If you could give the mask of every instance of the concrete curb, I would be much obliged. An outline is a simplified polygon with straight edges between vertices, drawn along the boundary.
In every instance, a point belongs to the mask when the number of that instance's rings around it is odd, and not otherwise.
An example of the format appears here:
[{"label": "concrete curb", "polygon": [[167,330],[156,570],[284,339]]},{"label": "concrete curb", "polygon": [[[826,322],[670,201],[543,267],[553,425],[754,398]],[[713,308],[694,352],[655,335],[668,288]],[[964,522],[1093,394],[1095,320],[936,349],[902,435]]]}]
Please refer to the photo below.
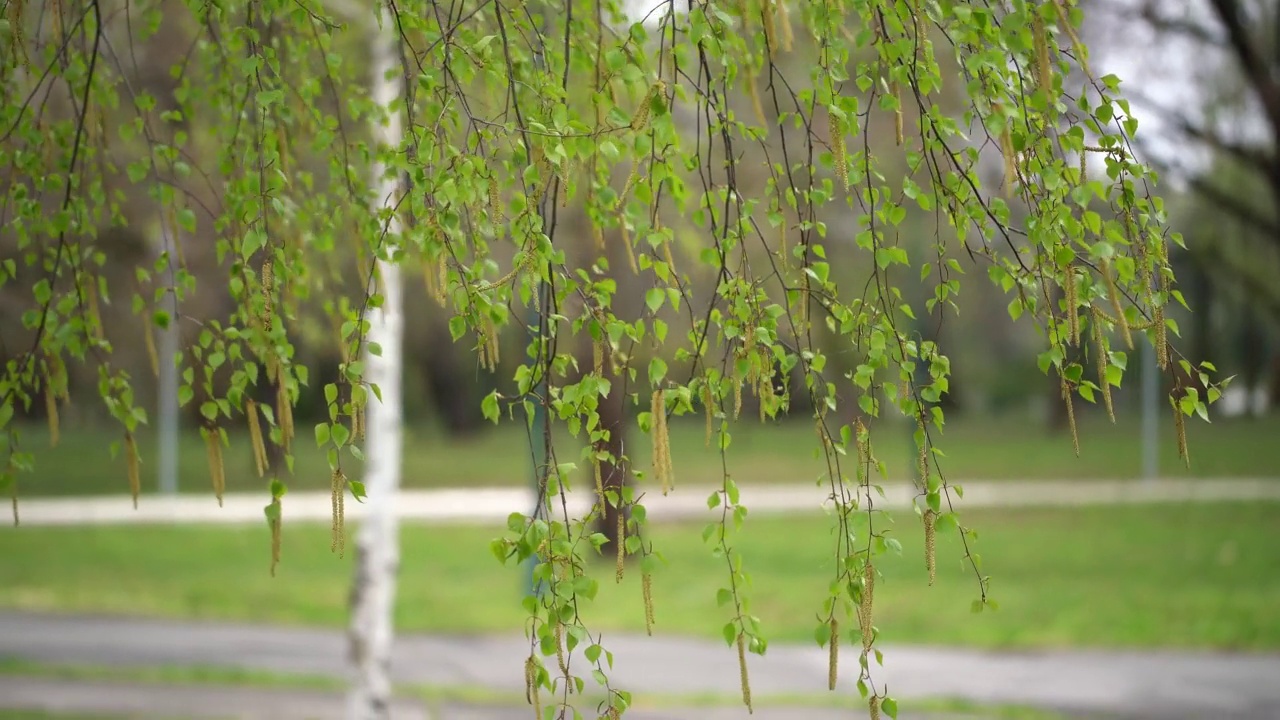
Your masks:
[{"label": "concrete curb", "polygon": [[[1280,501],[1280,479],[1170,479],[1151,481],[980,481],[963,483],[964,499],[951,492],[951,502],[957,510],[990,507],[1074,506],[1222,501]],[[201,523],[237,524],[263,522],[266,494],[238,493],[225,496],[221,508],[210,495],[143,496],[135,509],[129,496],[103,496],[29,499],[18,501],[21,526]],[[477,488],[473,489],[406,490],[396,499],[396,512],[403,521],[470,523],[502,522],[512,512],[529,512],[535,501],[530,488]],[[741,502],[755,515],[819,512],[832,504],[830,489],[808,484],[741,487]],[[708,509],[708,497],[717,491],[713,486],[680,487],[668,496],[646,491],[641,500],[653,521],[669,521],[711,519],[719,510]],[[291,492],[283,499],[285,519],[290,522],[330,522],[332,497],[326,492]],[[908,507],[918,492],[906,484],[884,485],[884,497],[873,493],[873,506],[892,510]],[[594,493],[576,492],[569,495],[570,515],[581,518],[594,499]],[[363,504],[347,502],[346,516],[357,521],[366,513]]]}]

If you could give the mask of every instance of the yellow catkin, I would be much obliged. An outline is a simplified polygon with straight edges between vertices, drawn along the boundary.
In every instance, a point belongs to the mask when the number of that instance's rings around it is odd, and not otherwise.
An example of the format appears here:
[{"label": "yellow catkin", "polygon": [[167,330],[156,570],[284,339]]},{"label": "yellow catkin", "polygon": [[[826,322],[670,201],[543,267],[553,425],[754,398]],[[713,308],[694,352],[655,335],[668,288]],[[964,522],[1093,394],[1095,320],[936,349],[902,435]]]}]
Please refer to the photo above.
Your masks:
[{"label": "yellow catkin", "polygon": [[743,382],[741,378],[737,376],[735,371],[734,386],[733,384],[734,394],[734,412],[733,416],[736,421],[739,418],[742,406],[742,388]]},{"label": "yellow catkin", "polygon": [[1061,378],[1061,395],[1066,407],[1069,427],[1072,438],[1074,452],[1078,458],[1080,454],[1080,446],[1074,410],[1073,397],[1070,387],[1065,377]]},{"label": "yellow catkin", "polygon": [[763,30],[765,35],[766,43],[769,53],[771,59],[776,57],[777,43],[776,15],[775,0],[763,0],[762,7]]},{"label": "yellow catkin", "polygon": [[746,82],[749,98],[751,102],[753,113],[757,121],[761,127],[767,127],[767,122],[757,85],[757,76],[753,73],[746,78]]},{"label": "yellow catkin", "polygon": [[215,426],[201,429],[205,441],[212,486],[220,507],[223,501],[223,495],[225,488],[225,470],[222,457],[221,446],[221,439],[219,431]]},{"label": "yellow catkin", "polygon": [[1092,79],[1092,74],[1088,65],[1084,46],[1081,42],[1069,18],[1065,5],[1066,0],[1052,0],[1063,28],[1071,41],[1076,58],[1086,76]]},{"label": "yellow catkin", "polygon": [[283,516],[279,514],[285,510],[280,505],[280,497],[271,498],[271,508],[274,512],[274,516],[270,519],[271,535],[271,577],[275,578],[275,569],[280,563],[280,526],[283,522]]},{"label": "yellow catkin", "polygon": [[276,419],[281,431],[281,444],[286,453],[290,450],[294,429],[291,403],[288,390],[287,373],[283,364],[277,364],[276,381],[277,388],[276,397]]},{"label": "yellow catkin", "polygon": [[902,107],[902,100],[901,96],[900,85],[895,81],[892,88],[895,100],[897,100],[895,112],[895,136],[897,145],[901,146],[905,143],[904,128],[904,119]]},{"label": "yellow catkin", "polygon": [[659,94],[663,92],[665,88],[665,81],[659,80],[650,86],[648,91],[642,100],[638,109],[631,119],[630,126],[632,130],[638,131],[644,128],[647,124],[650,117],[652,104]]},{"label": "yellow catkin", "polygon": [[736,646],[740,672],[740,682],[743,701],[751,714],[753,711],[746,658],[746,644],[745,633],[739,632],[736,639]]},{"label": "yellow catkin", "polygon": [[44,388],[44,396],[50,439],[50,448],[56,448],[60,439],[60,426],[56,392],[53,386],[52,376],[45,379]]},{"label": "yellow catkin", "polygon": [[245,411],[254,458],[259,477],[263,477],[268,467],[268,457],[266,452],[264,438],[259,421],[257,405],[255,401],[247,399],[245,403]]},{"label": "yellow catkin", "polygon": [[591,226],[593,239],[596,249],[602,251],[605,249],[605,237],[602,227],[597,222],[592,222]]},{"label": "yellow catkin", "polygon": [[1099,269],[1104,278],[1107,287],[1108,295],[1119,328],[1128,348],[1133,350],[1133,342],[1129,326],[1125,317],[1118,289],[1115,280],[1112,276],[1109,261],[1105,258],[1100,261]]},{"label": "yellow catkin", "polygon": [[646,572],[642,574],[642,594],[645,613],[646,632],[650,637],[653,633],[653,627],[655,623],[655,617],[652,596],[652,586],[651,575]]},{"label": "yellow catkin", "polygon": [[664,259],[673,275],[677,273],[676,267],[674,261],[673,254],[671,250],[671,241],[668,239],[663,241],[662,248]]},{"label": "yellow catkin", "polygon": [[562,675],[568,677],[569,670],[564,647],[564,624],[561,620],[557,618],[554,625],[554,636],[556,648],[557,662]]},{"label": "yellow catkin", "polygon": [[607,500],[604,487],[602,466],[599,458],[593,455],[592,461],[593,471],[598,498],[600,505],[600,513],[603,514],[607,511]]},{"label": "yellow catkin", "polygon": [[864,566],[863,578],[864,582],[860,605],[858,611],[862,643],[864,652],[869,651],[873,643],[874,637],[872,622],[873,612],[875,577],[874,565],[868,560]]},{"label": "yellow catkin", "polygon": [[845,133],[842,120],[829,110],[828,115],[828,131],[832,154],[837,178],[841,181],[846,192],[850,189],[850,185],[845,146]]},{"label": "yellow catkin", "polygon": [[1108,364],[1108,357],[1101,317],[1095,312],[1093,319],[1094,338],[1096,347],[1098,380],[1106,411],[1111,422],[1115,423],[1115,418],[1109,380],[1107,380]]},{"label": "yellow catkin", "polygon": [[788,8],[788,2],[785,0],[778,0],[777,5],[778,19],[780,20],[782,35],[782,49],[786,52],[792,51],[794,40],[794,32],[790,20]]},{"label": "yellow catkin", "polygon": [[881,698],[877,695],[871,695],[869,698],[869,708],[870,720],[880,720],[881,716]]},{"label": "yellow catkin", "polygon": [[936,579],[936,527],[937,513],[931,508],[925,511],[924,516],[925,550],[925,559],[926,567],[929,577],[929,585],[933,585]]},{"label": "yellow catkin", "polygon": [[1004,165],[1004,175],[1006,196],[1011,197],[1014,193],[1017,180],[1016,154],[1008,124],[1007,121],[1000,135],[1000,142]]},{"label": "yellow catkin", "polygon": [[1190,468],[1189,452],[1186,435],[1185,418],[1183,413],[1177,401],[1174,402],[1174,420],[1176,437],[1179,456],[1183,460],[1186,467]]},{"label": "yellow catkin", "polygon": [[666,419],[664,392],[661,388],[653,392],[651,402],[652,425],[651,425],[653,461],[654,471],[664,496],[670,493],[672,481],[669,440]]},{"label": "yellow catkin", "polygon": [[345,488],[347,480],[342,470],[339,468],[332,471],[331,476],[331,551],[337,553],[341,557],[345,549]]},{"label": "yellow catkin", "polygon": [[929,474],[928,469],[929,465],[928,461],[929,455],[925,421],[922,413],[917,419],[917,428],[922,436],[920,447],[918,448],[917,469],[919,480],[926,488],[928,484]]},{"label": "yellow catkin", "polygon": [[504,216],[498,184],[496,177],[490,178],[489,187],[489,209],[494,223],[500,223]]},{"label": "yellow catkin", "polygon": [[353,403],[351,414],[352,430],[352,434],[357,437],[362,441],[366,439],[366,433],[367,425],[365,421],[365,410],[363,405],[357,405]]},{"label": "yellow catkin", "polygon": [[272,332],[273,316],[272,299],[274,282],[273,261],[269,256],[263,263],[261,269],[261,289],[263,301],[263,308],[261,320],[264,331],[268,333]]},{"label": "yellow catkin", "polygon": [[536,720],[541,720],[542,718],[539,689],[537,662],[531,654],[526,660],[525,665],[526,699],[534,707]]},{"label": "yellow catkin", "polygon": [[1033,39],[1036,56],[1036,65],[1037,81],[1041,89],[1048,93],[1052,93],[1053,79],[1047,35],[1043,20],[1037,8],[1032,5],[1031,10],[1033,16],[1032,21]]},{"label": "yellow catkin", "polygon": [[615,580],[618,584],[623,580],[624,575],[626,550],[625,541],[625,516],[620,500],[616,509],[617,518],[616,525],[616,534],[617,538],[616,547]]},{"label": "yellow catkin", "polygon": [[1158,367],[1162,370],[1168,369],[1169,359],[1169,345],[1167,339],[1167,327],[1164,316],[1164,309],[1162,305],[1156,305],[1154,313],[1154,320],[1153,325],[1156,335],[1156,354]]},{"label": "yellow catkin", "polygon": [[627,254],[628,264],[630,269],[635,275],[639,275],[640,271],[637,262],[635,254],[632,246],[630,232],[625,221],[623,221],[620,226],[623,244]]},{"label": "yellow catkin", "polygon": [[829,630],[828,647],[829,651],[828,664],[828,684],[829,690],[834,691],[836,688],[838,673],[838,658],[839,636],[838,619],[833,616],[829,622]]},{"label": "yellow catkin", "polygon": [[705,447],[710,447],[714,428],[714,412],[712,396],[709,382],[703,385],[702,392],[705,414],[705,436],[704,443]]},{"label": "yellow catkin", "polygon": [[128,480],[134,508],[137,508],[140,486],[139,457],[134,437],[131,432],[126,432],[125,437],[125,445]]},{"label": "yellow catkin", "polygon": [[160,369],[159,364],[159,359],[154,336],[154,326],[149,318],[144,321],[144,345],[154,376],[158,378]]},{"label": "yellow catkin", "polygon": [[1063,283],[1069,332],[1069,342],[1074,346],[1079,344],[1079,319],[1077,310],[1078,304],[1078,291],[1074,267],[1069,265],[1064,272],[1064,283]]}]

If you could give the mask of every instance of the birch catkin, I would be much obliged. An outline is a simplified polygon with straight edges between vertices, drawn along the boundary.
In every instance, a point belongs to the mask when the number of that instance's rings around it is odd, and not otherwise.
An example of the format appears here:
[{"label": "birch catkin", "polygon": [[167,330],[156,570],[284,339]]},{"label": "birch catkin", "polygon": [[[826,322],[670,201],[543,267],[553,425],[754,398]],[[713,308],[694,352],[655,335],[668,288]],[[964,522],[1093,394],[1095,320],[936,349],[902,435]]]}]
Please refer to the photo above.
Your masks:
[{"label": "birch catkin", "polygon": [[828,686],[830,691],[834,691],[836,687],[838,675],[839,634],[838,619],[833,615],[829,622],[829,634],[828,643],[829,647],[828,668]]},{"label": "birch catkin", "polygon": [[936,527],[937,513],[931,508],[925,511],[924,516],[925,548],[925,559],[930,585],[934,585],[936,578]]},{"label": "birch catkin", "polygon": [[746,648],[745,633],[740,631],[737,636],[736,641],[736,646],[740,672],[740,682],[743,701],[751,714],[753,710],[746,659]]},{"label": "birch catkin", "polygon": [[245,411],[255,463],[259,477],[263,477],[268,466],[268,459],[264,439],[259,421],[257,405],[255,401],[248,399],[245,404]]},{"label": "birch catkin", "polygon": [[207,458],[211,477],[211,481],[219,506],[222,506],[225,483],[225,475],[221,447],[221,439],[219,431],[215,425],[200,429],[206,444]]}]

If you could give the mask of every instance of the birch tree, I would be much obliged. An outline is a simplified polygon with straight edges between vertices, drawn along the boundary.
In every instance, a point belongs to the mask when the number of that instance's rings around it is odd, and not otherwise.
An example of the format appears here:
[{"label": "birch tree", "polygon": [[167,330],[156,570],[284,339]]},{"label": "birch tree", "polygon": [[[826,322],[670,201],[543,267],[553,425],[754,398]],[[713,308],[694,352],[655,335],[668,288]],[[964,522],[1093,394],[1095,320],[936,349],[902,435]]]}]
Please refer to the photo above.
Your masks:
[{"label": "birch tree", "polygon": [[375,111],[371,116],[373,136],[379,156],[373,163],[372,182],[378,189],[374,207],[385,226],[369,296],[380,299],[368,309],[370,323],[367,335],[366,376],[376,395],[367,405],[366,474],[367,514],[359,528],[352,590],[350,644],[355,675],[349,697],[348,717],[352,720],[376,720],[389,718],[392,695],[390,668],[394,632],[393,616],[399,557],[398,517],[394,512],[401,479],[402,437],[402,354],[404,326],[401,270],[396,261],[402,229],[399,219],[400,171],[381,156],[394,152],[404,144],[403,116],[399,104],[404,75],[400,65],[394,15],[384,5],[376,24],[370,23],[368,38],[371,50],[370,83]]},{"label": "birch tree", "polygon": [[[376,504],[361,535],[352,638],[357,671],[352,716],[385,714],[395,557],[393,502],[399,451],[400,268],[423,274],[456,341],[474,349],[478,366],[504,381],[481,405],[493,422],[524,422],[538,406],[549,420],[539,438],[538,511],[513,514],[491,550],[514,571],[531,559],[537,593],[527,597],[526,695],[539,717],[572,717],[591,696],[597,716],[621,717],[633,698],[611,680],[612,655],[591,620],[598,583],[640,573],[649,628],[662,621],[647,594],[662,553],[640,532],[646,519],[643,491],[681,492],[668,438],[670,418],[701,414],[724,471],[707,503],[720,514],[704,531],[708,552],[724,560],[722,637],[740,669],[743,704],[752,707],[749,654],[766,652],[769,632],[751,611],[750,562],[735,544],[749,516],[733,478],[733,435],[747,394],[765,423],[791,413],[791,398],[804,396],[825,472],[815,481],[831,512],[814,530],[832,539],[830,588],[814,598],[816,641],[830,649],[829,685],[851,671],[871,718],[898,711],[877,673],[893,625],[880,623],[874,588],[886,563],[900,562],[877,493],[893,464],[876,453],[889,414],[912,422],[918,456],[898,476],[914,477],[926,558],[914,558],[923,591],[933,570],[936,533],[957,533],[974,578],[973,609],[996,607],[971,528],[958,516],[942,447],[951,359],[912,322],[923,313],[947,317],[969,268],[1008,293],[1010,321],[1032,323],[1043,339],[1037,365],[1060,387],[1073,435],[1075,402],[1110,404],[1135,346],[1150,342],[1163,371],[1178,369],[1168,403],[1183,458],[1189,460],[1184,424],[1220,395],[1211,367],[1181,356],[1166,308],[1182,301],[1168,259],[1174,243],[1153,174],[1131,152],[1136,126],[1117,77],[1094,75],[1078,33],[1083,14],[1073,0],[666,1],[638,20],[618,0],[401,2],[360,8],[380,29],[341,20],[312,0],[83,0],[6,5],[0,68],[0,181],[4,194],[0,288],[23,305],[24,337],[6,338],[0,414],[6,485],[31,465],[17,418],[39,400],[54,408],[68,395],[66,364],[87,363],[99,371],[95,396],[120,424],[120,449],[136,496],[139,428],[150,419],[133,401],[133,374],[115,363],[98,304],[129,296],[141,324],[179,322],[198,331],[181,364],[180,400],[202,413],[213,493],[221,496],[227,430],[245,426],[260,461],[269,443],[289,462],[296,438],[292,410],[304,392],[322,395],[328,416],[313,431],[329,460],[334,501],[334,550],[341,552],[347,495]],[[128,190],[150,199],[144,214],[171,216],[179,238],[205,231],[216,245],[216,271],[192,274],[177,242],[175,277],[139,266],[134,288],[107,287],[99,231],[128,222],[118,198]],[[164,104],[133,88],[129,50],[171,24],[195,39],[172,73],[178,84]],[[323,310],[344,353],[336,381],[314,389],[295,348],[302,311]],[[620,396],[633,407],[646,451],[617,450],[600,403]],[[170,317],[159,302],[223,286],[234,308],[224,315]],[[263,479],[273,567],[288,506],[284,482]],[[849,373],[832,372],[814,329],[822,326],[856,362]],[[607,565],[591,562],[606,538],[594,528],[602,514],[625,525]],[[643,290],[643,306],[629,312],[616,303],[618,272],[631,272]],[[588,253],[560,221],[571,208],[589,218]],[[871,280],[851,287],[831,271],[840,262],[868,268]],[[605,486],[601,466],[638,477],[642,488]],[[574,339],[593,344],[592,368],[577,367]],[[250,390],[268,382],[278,388],[273,403],[252,403]],[[569,492],[591,497],[588,512],[570,513]],[[906,230],[907,215],[927,218],[932,235]],[[559,447],[551,430],[558,425],[579,443]],[[369,484],[346,471],[364,457]],[[912,300],[906,285],[925,283],[926,297]],[[501,356],[515,337],[524,354]]]}]

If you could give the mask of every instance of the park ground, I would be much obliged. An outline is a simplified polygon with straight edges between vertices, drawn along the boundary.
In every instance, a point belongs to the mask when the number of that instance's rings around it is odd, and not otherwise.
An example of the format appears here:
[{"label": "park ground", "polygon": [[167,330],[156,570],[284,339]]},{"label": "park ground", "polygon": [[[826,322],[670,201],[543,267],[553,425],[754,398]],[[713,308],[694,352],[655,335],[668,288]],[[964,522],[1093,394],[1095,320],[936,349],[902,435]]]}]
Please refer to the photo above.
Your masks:
[{"label": "park ground", "polygon": [[[972,507],[960,519],[980,535],[975,547],[999,610],[971,613],[978,586],[954,531],[939,537],[937,582],[929,587],[923,560],[923,535],[918,518],[905,509],[889,512],[891,534],[901,545],[901,557],[883,561],[876,597],[887,671],[929,649],[964,654],[946,661],[966,667],[985,659],[1067,658],[1065,686],[1125,695],[1106,683],[1072,675],[1070,669],[1128,660],[1148,668],[1156,657],[1205,669],[1237,663],[1277,675],[1280,666],[1280,502],[1224,500],[1206,491],[1198,501],[1077,506]],[[274,578],[268,573],[269,539],[265,524],[33,526],[0,530],[0,609],[21,624],[39,619],[170,622],[183,629],[261,627],[263,632],[322,633],[341,646],[351,559],[331,552],[328,524],[285,521],[282,564]],[[397,627],[420,642],[502,643],[522,624],[523,572],[495,560],[488,543],[503,532],[501,519],[467,522],[409,522],[404,526]],[[770,640],[772,657],[826,655],[812,639],[833,572],[833,518],[814,511],[750,517],[733,540],[753,581],[746,593]],[[168,687],[237,688],[238,697],[331,698],[340,697],[341,673],[280,672],[280,668],[165,662],[120,663],[107,655],[36,655],[0,659],[0,697],[21,681],[44,690],[109,686],[160,702]],[[1021,427],[953,427],[946,445],[957,476],[1007,484],[1011,494],[1043,482],[1089,478],[1101,467],[1137,468],[1134,428],[1084,425],[1080,461],[1070,455],[1070,440]],[[705,522],[681,520],[655,524],[647,534],[666,559],[652,576],[658,640],[665,646],[704,648],[731,670],[736,660],[718,637],[727,615],[715,597],[728,578],[701,536]],[[1193,472],[1180,474],[1166,457],[1161,475],[1200,478],[1205,489],[1235,477],[1280,483],[1280,423],[1227,422],[1192,429]],[[1060,716],[1179,717],[1174,706],[1146,715],[1100,701],[1085,708],[957,683],[948,696],[919,695],[904,703],[903,717],[1047,718]],[[453,485],[517,487],[525,481],[522,459],[499,448],[522,441],[516,436],[490,436],[467,443],[415,443],[406,463],[410,487],[432,488],[420,469],[434,458],[442,473],[459,472]],[[483,681],[442,682],[405,677],[401,697],[436,708],[436,717],[504,720],[523,699],[518,689]],[[784,427],[777,436],[744,432],[735,438],[744,484],[813,483],[804,471],[812,431],[806,427]],[[601,560],[599,595],[581,610],[591,630],[628,643],[645,628],[638,572],[614,584],[612,564]],[[648,688],[638,718],[740,717],[731,688],[712,682],[709,687]],[[45,465],[23,496],[111,493],[100,463],[69,452],[55,454],[64,475]],[[787,686],[756,692],[769,717],[823,718],[849,712],[851,693],[797,692]],[[691,429],[673,439],[678,479],[712,472]],[[1198,686],[1206,698],[1224,697],[1230,678],[1250,680],[1249,670],[1233,670],[1214,688]],[[102,439],[68,433],[61,448],[86,447]],[[804,665],[805,677],[825,684],[825,661]],[[1262,717],[1246,702],[1235,715],[1217,706],[1214,717]],[[1167,677],[1163,685],[1123,687],[1177,696]],[[202,466],[184,473],[184,490],[202,492],[187,476],[203,479]],[[519,669],[488,674],[519,684]],[[47,477],[61,477],[60,484],[38,488]],[[905,434],[900,448],[904,465],[909,455]],[[244,489],[258,482],[232,478]],[[788,461],[801,469],[784,474]],[[842,668],[857,667],[851,654]]]}]

